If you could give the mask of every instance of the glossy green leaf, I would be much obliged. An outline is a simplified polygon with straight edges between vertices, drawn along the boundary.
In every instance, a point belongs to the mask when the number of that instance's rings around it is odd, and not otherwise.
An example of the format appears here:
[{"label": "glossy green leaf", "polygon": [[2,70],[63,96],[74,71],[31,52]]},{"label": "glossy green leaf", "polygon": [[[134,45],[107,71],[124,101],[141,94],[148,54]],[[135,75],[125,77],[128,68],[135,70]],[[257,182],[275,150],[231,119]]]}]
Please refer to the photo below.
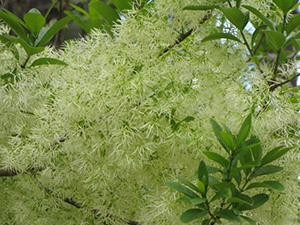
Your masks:
[{"label": "glossy green leaf", "polygon": [[253,175],[253,177],[256,177],[264,175],[276,173],[282,171],[283,169],[282,167],[273,165],[266,165],[268,166],[259,167],[261,168],[257,169]]},{"label": "glossy green leaf", "polygon": [[246,189],[246,190],[254,188],[265,188],[274,189],[280,191],[284,191],[284,186],[280,183],[276,181],[265,181],[263,182],[255,182],[250,184]]},{"label": "glossy green leaf", "polygon": [[236,0],[236,8],[240,8],[242,0]]},{"label": "glossy green leaf", "polygon": [[27,29],[28,29],[26,24],[23,22],[25,21],[23,21],[18,17],[12,13],[8,10],[4,8],[2,8],[3,11],[11,17],[17,22],[21,25]]},{"label": "glossy green leaf", "polygon": [[96,14],[102,18],[103,18],[107,25],[110,27],[120,19],[120,18],[117,12],[108,5],[104,3],[99,1],[100,2],[93,2],[89,4],[90,13],[94,15],[95,14]]},{"label": "glossy green leaf", "polygon": [[0,11],[0,19],[2,19],[11,29],[17,36],[24,40],[27,40],[27,35],[25,31],[22,27],[17,20],[13,19],[15,18],[11,16],[1,10]]},{"label": "glossy green leaf", "polygon": [[251,225],[257,225],[257,224],[254,220],[249,217],[241,215],[241,218],[245,220]]},{"label": "glossy green leaf", "polygon": [[208,171],[205,163],[202,159],[201,161],[198,168],[198,177],[199,181],[202,181],[204,183],[205,187],[206,188],[207,188],[209,180]]},{"label": "glossy green leaf", "polygon": [[293,15],[293,16],[288,22],[286,26],[286,30],[287,34],[289,34],[297,28],[299,28],[300,26],[300,14],[296,15]]},{"label": "glossy green leaf", "polygon": [[77,6],[71,3],[70,6],[74,8],[76,11],[80,12],[86,16],[89,17],[90,16],[89,13],[80,7]]},{"label": "glossy green leaf", "polygon": [[193,192],[193,191],[186,187],[182,185],[175,182],[166,182],[165,184],[169,187],[178,191],[182,193],[191,198],[198,198],[199,196]]},{"label": "glossy green leaf", "polygon": [[292,7],[298,3],[298,0],[273,0],[274,3],[282,10],[284,14],[288,14],[287,13]]},{"label": "glossy green leaf", "polygon": [[205,184],[201,181],[198,181],[197,185],[199,190],[200,190],[201,194],[205,195],[207,191]]},{"label": "glossy green leaf", "polygon": [[256,195],[252,197],[253,203],[253,205],[249,206],[251,205],[246,204],[242,204],[239,206],[239,210],[245,211],[246,210],[251,210],[259,207],[266,203],[269,199],[269,196],[266,194],[259,194],[257,195]]},{"label": "glossy green leaf", "polygon": [[12,36],[6,35],[3,36],[8,39],[12,42],[16,43],[20,43],[21,45],[24,49],[27,54],[28,58],[29,57],[33,55],[43,51],[44,49],[44,47],[35,47],[31,46],[24,40],[20,38]]},{"label": "glossy green leaf", "polygon": [[231,40],[241,43],[243,42],[235,36],[228,33],[214,33],[212,34],[211,34],[202,39],[202,43],[203,42],[214,40],[221,39],[227,39]]},{"label": "glossy green leaf", "polygon": [[220,126],[215,120],[211,119],[210,118],[210,122],[212,126],[214,132],[217,139],[224,149],[229,153],[230,153],[230,149],[226,144],[223,139],[221,135],[221,132],[222,130]]},{"label": "glossy green leaf", "polygon": [[260,165],[259,161],[251,161],[253,162],[248,162],[248,163],[240,167],[236,167],[231,170],[232,176],[233,177],[239,172],[243,170],[255,167]]},{"label": "glossy green leaf", "polygon": [[275,31],[264,31],[264,32],[268,38],[271,44],[277,51],[281,48],[282,48],[286,41],[285,37],[281,32]]},{"label": "glossy green leaf", "polygon": [[227,198],[231,195],[231,191],[230,188],[224,187],[226,188],[223,188],[217,192],[216,193],[212,199],[211,198],[210,202],[214,201],[218,199],[222,199],[220,198],[224,199]]},{"label": "glossy green leaf", "polygon": [[90,31],[89,26],[88,27],[87,23],[84,22],[82,18],[78,16],[74,13],[69,11],[65,11],[65,14],[72,17],[73,21],[77,24],[87,33],[91,32]]},{"label": "glossy green leaf", "polygon": [[238,135],[237,138],[237,142],[236,144],[238,148],[244,141],[245,141],[249,134],[251,127],[252,120],[252,116],[253,115],[249,114],[244,121],[242,125]]},{"label": "glossy green leaf", "polygon": [[252,155],[254,160],[255,161],[259,162],[261,160],[262,156],[262,148],[260,144],[258,145],[257,145],[251,148]]},{"label": "glossy green leaf", "polygon": [[285,146],[280,146],[278,147],[277,147],[268,152],[262,159],[261,162],[261,166],[268,164],[279,158],[285,154],[291,149],[293,148],[290,147],[286,148],[282,148]]},{"label": "glossy green leaf", "polygon": [[244,145],[245,146],[243,146],[236,151],[236,153],[239,153],[240,154],[253,148],[260,145],[260,142],[255,142],[255,140],[249,140],[245,142]]},{"label": "glossy green leaf", "polygon": [[46,20],[48,16],[52,9],[58,1],[59,0],[57,0],[53,1],[53,2],[49,8],[48,9],[44,17],[45,19]]},{"label": "glossy green leaf", "polygon": [[[256,47],[256,40],[260,33],[261,35],[263,32],[261,31],[266,30],[267,26],[266,25],[262,25],[257,27],[252,35],[251,41],[251,45],[252,47]],[[266,34],[262,34],[264,35],[262,38],[266,37],[265,36],[265,35]]]},{"label": "glossy green leaf", "polygon": [[238,197],[234,197],[228,198],[226,202],[229,203],[241,203],[251,205],[253,205],[253,201],[252,198],[246,195],[239,195]]},{"label": "glossy green leaf", "polygon": [[181,177],[177,177],[177,179],[190,188],[195,191],[201,193],[201,191],[197,188],[198,187],[194,185],[194,184],[187,180]]},{"label": "glossy green leaf", "polygon": [[260,19],[262,20],[262,22],[272,30],[276,30],[275,29],[273,22],[271,21],[258,10],[255,8],[251,6],[247,5],[243,5],[242,7],[248,10]]},{"label": "glossy green leaf", "polygon": [[231,151],[233,151],[235,147],[235,142],[233,137],[229,134],[222,131],[220,131],[220,134],[223,140],[227,147],[231,149]]},{"label": "glossy green leaf", "polygon": [[236,8],[226,8],[220,7],[221,10],[225,16],[235,27],[241,31],[244,29],[247,24],[249,20],[249,13],[243,13],[240,9]]},{"label": "glossy green leaf", "polygon": [[196,119],[192,116],[187,116],[187,117],[182,120],[182,121],[186,122],[190,122]]},{"label": "glossy green leaf", "polygon": [[217,153],[208,151],[203,151],[203,154],[207,156],[210,159],[216,162],[222,166],[226,168],[229,166],[229,161],[224,158],[224,157]]},{"label": "glossy green leaf", "polygon": [[204,198],[194,198],[190,200],[190,203],[193,205],[198,205],[203,203],[208,199]]},{"label": "glossy green leaf", "polygon": [[185,7],[184,6],[183,10],[210,10],[215,9],[220,7],[217,5],[190,5]]},{"label": "glossy green leaf", "polygon": [[197,219],[202,218],[208,214],[209,213],[205,210],[197,209],[190,209],[186,211],[180,216],[180,220],[184,223],[188,223],[192,221]]},{"label": "glossy green leaf", "polygon": [[44,25],[46,21],[44,17],[40,14],[36,13],[26,13],[24,16],[24,20],[28,28],[35,38],[36,37],[37,37],[40,31]]},{"label": "glossy green leaf", "polygon": [[66,17],[65,17],[58,21],[50,28],[49,29],[40,41],[40,42],[37,43],[37,46],[43,46],[47,44],[53,37],[56,33],[57,33],[62,29],[64,28],[66,24],[70,22],[72,19],[72,17],[68,17],[70,16]]},{"label": "glossy green leaf", "polygon": [[60,65],[67,66],[68,64],[60,60],[53,58],[40,58],[36,60],[29,66],[31,67],[43,65]]},{"label": "glossy green leaf", "polygon": [[120,11],[128,9],[131,9],[132,5],[132,0],[112,0],[112,1],[114,4],[119,10]]},{"label": "glossy green leaf", "polygon": [[235,214],[232,210],[224,209],[225,210],[221,210],[215,213],[215,216],[225,219],[232,222],[240,222],[240,217],[236,215]]},{"label": "glossy green leaf", "polygon": [[284,47],[288,47],[294,40],[300,39],[300,29],[299,31],[293,32],[289,35],[288,36],[286,39],[287,39],[285,43]]}]

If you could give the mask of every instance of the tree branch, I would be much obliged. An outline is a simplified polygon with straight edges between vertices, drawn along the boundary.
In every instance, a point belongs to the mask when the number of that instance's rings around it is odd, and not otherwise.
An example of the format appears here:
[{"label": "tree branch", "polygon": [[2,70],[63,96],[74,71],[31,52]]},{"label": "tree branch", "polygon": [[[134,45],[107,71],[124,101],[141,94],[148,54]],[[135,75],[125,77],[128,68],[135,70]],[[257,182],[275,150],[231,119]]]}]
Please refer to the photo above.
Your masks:
[{"label": "tree branch", "polygon": [[[51,195],[61,200],[66,203],[71,205],[77,208],[78,209],[84,209],[82,208],[88,209],[95,215],[102,215],[102,214],[99,210],[95,209],[90,209],[90,208],[86,206],[81,203],[75,201],[71,198],[64,198],[56,194],[50,189],[46,187],[41,183],[39,181],[39,184],[40,188],[44,190],[46,193]],[[121,220],[129,225],[142,225],[136,221],[129,220],[123,219],[121,219]],[[115,220],[115,217],[113,215],[107,214],[106,217],[108,217],[114,220]]]},{"label": "tree branch", "polygon": [[[160,57],[171,50],[173,48],[182,42],[188,37],[192,34],[195,29],[193,28],[190,29],[190,30],[185,33],[182,33],[179,37],[175,42],[175,43],[170,45],[166,48],[164,49],[162,53],[160,53],[158,57]],[[206,14],[201,20],[199,24],[200,25],[204,24],[210,17],[212,15],[212,11],[211,10],[206,13]]]},{"label": "tree branch", "polygon": [[275,89],[284,85],[290,82],[300,76],[300,73],[298,73],[298,74],[287,80],[278,84],[276,84],[270,85],[270,90],[271,92],[275,90]]}]

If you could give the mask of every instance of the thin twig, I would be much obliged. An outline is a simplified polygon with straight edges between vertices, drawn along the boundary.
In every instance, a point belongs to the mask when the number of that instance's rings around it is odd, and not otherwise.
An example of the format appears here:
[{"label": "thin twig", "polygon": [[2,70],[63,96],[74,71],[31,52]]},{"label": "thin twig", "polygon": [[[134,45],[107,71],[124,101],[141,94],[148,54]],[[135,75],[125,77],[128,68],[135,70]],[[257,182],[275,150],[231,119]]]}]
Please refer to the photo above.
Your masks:
[{"label": "thin twig", "polygon": [[[173,48],[182,42],[188,37],[192,34],[195,29],[196,28],[191,28],[190,30],[185,33],[182,33],[179,37],[175,42],[175,43],[170,45],[166,48],[164,49],[162,53],[160,53],[158,57],[160,57],[171,50]],[[211,10],[206,13],[206,14],[201,20],[199,24],[200,25],[204,24],[211,16],[212,15],[212,11]]]},{"label": "thin twig", "polygon": [[300,76],[300,73],[296,75],[289,79],[288,79],[285,81],[278,84],[276,84],[270,85],[270,91],[272,92],[277,88],[282,86],[290,82]]},{"label": "thin twig", "polygon": [[[81,203],[75,201],[71,198],[64,198],[56,194],[50,189],[46,187],[40,182],[39,183],[40,188],[44,190],[47,194],[49,194],[61,200],[66,203],[71,205],[77,208],[78,209],[87,209],[91,211],[94,215],[103,215],[99,210],[95,209],[90,209],[90,208],[86,206]],[[122,219],[121,220],[129,225],[141,225],[139,222],[130,220]],[[113,215],[107,214],[106,217],[115,220],[115,218]]]}]

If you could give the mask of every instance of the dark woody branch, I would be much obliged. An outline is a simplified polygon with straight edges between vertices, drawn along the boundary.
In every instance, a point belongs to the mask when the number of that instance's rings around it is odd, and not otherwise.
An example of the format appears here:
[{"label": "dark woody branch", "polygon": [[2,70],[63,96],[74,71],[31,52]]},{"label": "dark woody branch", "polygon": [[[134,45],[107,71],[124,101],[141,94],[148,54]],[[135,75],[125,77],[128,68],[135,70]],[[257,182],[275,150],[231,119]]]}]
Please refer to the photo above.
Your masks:
[{"label": "dark woody branch", "polygon": [[[190,29],[190,30],[184,33],[180,34],[180,35],[176,41],[163,50],[163,52],[159,54],[159,58],[160,57],[171,50],[173,48],[182,42],[188,37],[192,34],[195,29],[193,28]],[[212,11],[210,11],[212,10],[208,11],[204,17],[200,20],[199,25],[201,25],[205,23],[211,16],[212,15]]]}]

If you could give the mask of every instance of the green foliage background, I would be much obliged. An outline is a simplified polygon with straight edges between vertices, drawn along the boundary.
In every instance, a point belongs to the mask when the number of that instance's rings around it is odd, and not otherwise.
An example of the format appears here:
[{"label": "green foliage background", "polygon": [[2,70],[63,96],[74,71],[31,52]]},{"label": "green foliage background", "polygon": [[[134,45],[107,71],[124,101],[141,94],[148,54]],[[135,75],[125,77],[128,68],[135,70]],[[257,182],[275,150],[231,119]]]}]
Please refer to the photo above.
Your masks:
[{"label": "green foliage background", "polygon": [[[268,107],[253,120],[252,132],[260,138],[264,149],[270,149],[279,145],[294,146],[294,150],[290,152],[279,162],[285,169],[275,177],[285,185],[286,191],[281,193],[265,190],[272,197],[268,203],[253,213],[253,217],[262,224],[296,224],[299,217],[299,183],[297,179],[299,172],[299,103],[291,100],[292,91],[279,88],[272,92],[259,71],[250,71],[245,48],[229,40],[223,44],[219,41],[200,43],[214,28],[219,15],[215,14],[204,24],[199,27],[199,22],[206,12],[182,11],[186,5],[199,4],[212,4],[220,1],[158,0],[143,10],[132,9],[126,15],[126,20],[116,27],[114,39],[98,30],[92,32],[90,36],[72,41],[61,51],[56,52],[49,48],[38,56],[58,58],[68,63],[69,67],[49,66],[26,68],[18,71],[19,82],[12,85],[2,83],[0,90],[0,167],[24,173],[17,176],[0,178],[0,224],[110,224],[126,224],[125,219],[138,221],[142,224],[180,224],[179,215],[189,206],[175,202],[179,195],[164,185],[165,181],[173,180],[179,175],[191,180],[200,160],[205,158],[202,150],[221,151],[209,123],[209,118],[216,118],[237,132],[241,123],[252,109],[257,113],[267,102]],[[1,43],[0,60],[0,70],[3,74],[15,67],[16,63],[10,52]],[[177,39],[179,30],[197,29],[192,36],[163,55],[160,54]],[[268,13],[268,8],[257,0],[251,0],[246,3]],[[189,116],[195,117],[193,121],[180,123],[177,130],[172,129],[172,120],[178,122]],[[79,209],[61,200],[67,198],[82,203],[84,207]],[[244,88],[245,77],[252,84],[251,89]],[[267,76],[273,72],[266,64],[264,70]],[[1,33],[9,31],[1,24]],[[297,68],[294,61],[290,70]],[[97,210],[96,216],[91,212]]]}]

